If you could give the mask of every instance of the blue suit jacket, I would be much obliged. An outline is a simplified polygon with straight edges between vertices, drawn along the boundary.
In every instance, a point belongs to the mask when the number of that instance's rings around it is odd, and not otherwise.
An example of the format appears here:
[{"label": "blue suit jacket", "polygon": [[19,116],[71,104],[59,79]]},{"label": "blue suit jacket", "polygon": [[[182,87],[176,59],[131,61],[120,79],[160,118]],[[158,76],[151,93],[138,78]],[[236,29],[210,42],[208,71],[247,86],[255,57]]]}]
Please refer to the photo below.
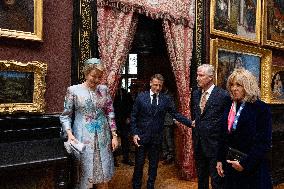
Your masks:
[{"label": "blue suit jacket", "polygon": [[244,170],[243,172],[238,172],[232,169],[229,164],[228,168],[224,174],[228,176],[233,175],[235,176],[227,178],[229,183],[234,181],[232,180],[238,180],[239,183],[247,183],[243,186],[239,185],[238,188],[245,188],[265,189],[272,188],[271,184],[271,180],[269,172],[269,167],[267,159],[268,152],[271,150],[272,134],[272,117],[270,109],[268,105],[258,99],[255,103],[247,103],[242,111],[237,124],[236,130],[228,134],[227,124],[224,128],[225,139],[223,144],[219,149],[218,158],[220,162],[225,159],[227,152],[227,147],[232,147],[249,155],[240,161],[240,164],[243,166]]},{"label": "blue suit jacket", "polygon": [[223,127],[226,123],[224,115],[231,102],[229,94],[224,90],[216,86],[215,86],[212,91],[208,99],[205,107],[203,113],[201,113],[200,106],[199,107],[201,95],[202,94],[201,90],[197,90],[193,91],[192,96],[192,119],[195,120],[195,127],[193,130],[193,136],[194,148],[195,154],[200,154],[199,152],[205,153],[207,157],[217,157],[217,152],[218,146],[222,136],[222,131]]},{"label": "blue suit jacket", "polygon": [[152,142],[161,142],[162,140],[164,124],[165,116],[166,112],[169,112],[171,116],[180,122],[188,126],[191,126],[191,121],[187,118],[176,111],[175,106],[172,99],[168,95],[161,93],[159,95],[158,106],[154,111],[151,107],[150,91],[146,91],[139,94],[136,99],[132,110],[131,117],[131,130],[133,135],[138,135],[140,138],[140,144],[144,144]]}]

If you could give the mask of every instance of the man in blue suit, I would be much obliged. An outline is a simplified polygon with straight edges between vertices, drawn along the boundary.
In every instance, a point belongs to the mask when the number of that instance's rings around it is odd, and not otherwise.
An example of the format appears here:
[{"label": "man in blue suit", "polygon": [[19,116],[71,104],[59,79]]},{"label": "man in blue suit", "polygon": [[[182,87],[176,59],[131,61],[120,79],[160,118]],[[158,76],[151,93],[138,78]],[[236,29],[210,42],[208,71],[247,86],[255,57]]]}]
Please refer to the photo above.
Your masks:
[{"label": "man in blue suit", "polygon": [[199,66],[197,70],[197,82],[199,89],[194,91],[193,90],[191,103],[192,107],[192,118],[194,121],[193,135],[194,151],[194,155],[196,163],[197,172],[198,178],[198,189],[209,189],[209,176],[211,177],[211,181],[212,189],[222,189],[223,179],[218,175],[216,167],[217,161],[217,157],[218,145],[220,144],[222,137],[222,129],[225,124],[227,120],[224,115],[228,107],[230,107],[230,97],[228,93],[224,90],[214,85],[214,67],[208,64],[204,64]]},{"label": "man in blue suit", "polygon": [[140,189],[142,184],[143,170],[145,159],[146,153],[148,153],[149,166],[148,173],[147,189],[154,189],[155,180],[157,175],[157,171],[159,158],[160,147],[162,143],[163,136],[164,122],[166,112],[169,112],[173,118],[182,123],[188,126],[191,126],[191,120],[180,114],[176,111],[175,106],[172,99],[168,95],[161,93],[162,88],[164,80],[163,76],[160,74],[156,74],[151,77],[150,84],[150,91],[146,91],[139,94],[136,99],[132,110],[131,117],[131,128],[133,136],[133,140],[136,146],[135,165],[132,182],[133,184],[133,189]]}]

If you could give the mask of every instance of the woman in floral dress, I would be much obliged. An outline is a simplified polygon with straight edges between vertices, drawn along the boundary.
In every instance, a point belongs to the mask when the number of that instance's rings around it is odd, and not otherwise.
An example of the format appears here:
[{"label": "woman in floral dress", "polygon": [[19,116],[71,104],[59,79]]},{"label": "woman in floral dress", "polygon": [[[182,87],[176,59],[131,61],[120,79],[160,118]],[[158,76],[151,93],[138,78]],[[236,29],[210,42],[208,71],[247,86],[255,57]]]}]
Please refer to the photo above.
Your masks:
[{"label": "woman in floral dress", "polygon": [[[98,59],[93,58],[86,61],[86,64],[83,70],[85,77],[85,82],[81,84],[71,86],[67,89],[67,93],[65,97],[64,110],[60,117],[60,120],[64,131],[67,135],[69,141],[76,139],[86,145],[86,149],[80,154],[75,156],[76,162],[77,174],[79,175],[75,186],[76,189],[83,189],[92,188],[94,183],[97,189],[108,189],[108,183],[113,176],[114,172],[113,152],[118,146],[114,113],[112,100],[108,92],[107,86],[98,84],[100,83],[103,71],[103,66]],[[75,113],[75,117],[74,124],[71,126],[73,110]]]}]

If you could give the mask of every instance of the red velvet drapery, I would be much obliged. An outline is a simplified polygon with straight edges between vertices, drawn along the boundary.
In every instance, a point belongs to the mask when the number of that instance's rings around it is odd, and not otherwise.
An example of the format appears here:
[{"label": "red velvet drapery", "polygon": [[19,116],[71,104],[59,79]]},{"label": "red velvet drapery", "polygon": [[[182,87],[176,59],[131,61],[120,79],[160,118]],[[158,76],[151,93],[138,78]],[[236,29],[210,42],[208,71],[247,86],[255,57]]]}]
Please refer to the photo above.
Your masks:
[{"label": "red velvet drapery", "polygon": [[195,17],[195,0],[97,0],[97,4],[102,7],[105,6],[112,7],[119,10],[123,12],[135,12],[140,14],[144,14],[154,19],[163,19],[168,20],[177,24],[180,24],[188,26],[191,28],[193,28]]},{"label": "red velvet drapery", "polygon": [[[183,113],[183,115],[190,116],[190,108],[189,106],[191,93],[190,88],[190,63],[192,55],[192,48],[193,30],[190,28],[183,25],[178,25],[172,22],[164,20],[163,24],[163,28],[167,45],[169,55],[174,74],[176,78],[176,83],[178,95],[179,111]],[[180,124],[177,128],[176,135],[175,135],[177,150],[176,148],[177,158],[177,162],[181,169],[181,176],[185,179],[189,179],[195,177],[192,140],[192,133],[190,129]]]},{"label": "red velvet drapery", "polygon": [[[163,27],[171,63],[176,78],[178,93],[179,109],[182,114],[189,117],[190,113],[189,105],[190,101],[190,64],[192,53],[193,28],[195,17],[195,0],[176,0],[172,1],[162,0],[98,0],[98,25],[99,47],[102,61],[107,66],[107,72],[105,76],[113,96],[118,83],[120,69],[126,58],[132,41],[137,23],[137,19],[134,14],[134,12],[146,15],[154,19],[160,18],[163,19]],[[191,130],[179,124],[177,131],[177,162],[181,169],[181,174],[184,179],[190,179],[195,177],[195,173],[191,135]]]},{"label": "red velvet drapery", "polygon": [[103,77],[105,81],[108,85],[110,90],[110,94],[113,96],[115,95],[115,91],[117,87],[120,75],[119,74],[123,64],[125,63],[136,29],[137,21],[137,17],[135,17],[133,12],[125,13],[118,10],[105,7],[98,7],[98,37],[100,57],[106,69],[105,75]]}]

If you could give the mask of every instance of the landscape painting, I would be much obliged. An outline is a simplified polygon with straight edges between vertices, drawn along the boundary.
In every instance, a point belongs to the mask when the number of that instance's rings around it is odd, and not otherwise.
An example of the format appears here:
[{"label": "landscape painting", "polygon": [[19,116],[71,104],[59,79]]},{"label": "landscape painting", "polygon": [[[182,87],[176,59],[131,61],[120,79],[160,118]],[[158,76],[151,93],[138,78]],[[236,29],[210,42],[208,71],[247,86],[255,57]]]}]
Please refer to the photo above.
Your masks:
[{"label": "landscape painting", "polygon": [[6,103],[32,103],[33,101],[34,81],[34,74],[31,72],[27,72],[7,71],[1,71],[0,74],[0,83],[1,87],[0,94],[0,102],[1,104]]}]

